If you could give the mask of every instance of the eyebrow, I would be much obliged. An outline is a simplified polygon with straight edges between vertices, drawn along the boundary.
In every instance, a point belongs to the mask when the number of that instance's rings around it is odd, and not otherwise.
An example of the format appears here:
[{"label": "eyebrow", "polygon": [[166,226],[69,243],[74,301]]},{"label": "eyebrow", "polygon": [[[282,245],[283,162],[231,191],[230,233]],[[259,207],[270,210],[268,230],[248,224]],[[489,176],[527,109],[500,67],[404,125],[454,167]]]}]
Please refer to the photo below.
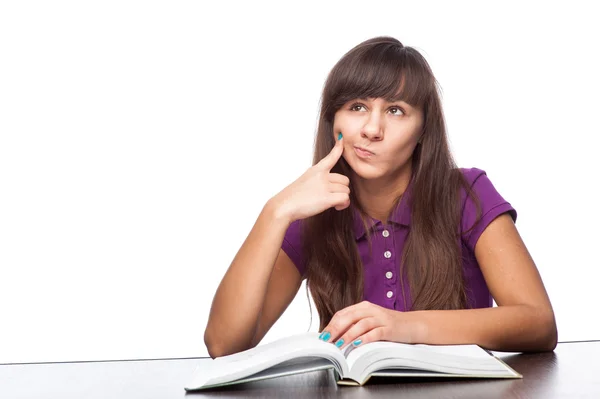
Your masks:
[{"label": "eyebrow", "polygon": [[[413,107],[408,103],[402,100],[390,101],[389,101],[385,99],[383,100],[388,104],[399,103],[403,103],[406,107],[411,108]],[[374,98],[367,98],[361,97],[357,100],[370,101]]]}]

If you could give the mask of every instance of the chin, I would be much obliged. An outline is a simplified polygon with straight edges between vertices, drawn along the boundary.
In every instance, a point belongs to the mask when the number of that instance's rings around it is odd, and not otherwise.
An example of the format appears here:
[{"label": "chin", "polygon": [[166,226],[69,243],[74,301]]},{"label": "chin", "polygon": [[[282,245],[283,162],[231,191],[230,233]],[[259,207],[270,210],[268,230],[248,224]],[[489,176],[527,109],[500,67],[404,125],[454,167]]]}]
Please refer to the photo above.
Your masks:
[{"label": "chin", "polygon": [[359,178],[367,180],[372,180],[377,179],[383,177],[386,173],[380,169],[375,167],[372,165],[358,165],[349,163],[349,165],[353,171]]}]

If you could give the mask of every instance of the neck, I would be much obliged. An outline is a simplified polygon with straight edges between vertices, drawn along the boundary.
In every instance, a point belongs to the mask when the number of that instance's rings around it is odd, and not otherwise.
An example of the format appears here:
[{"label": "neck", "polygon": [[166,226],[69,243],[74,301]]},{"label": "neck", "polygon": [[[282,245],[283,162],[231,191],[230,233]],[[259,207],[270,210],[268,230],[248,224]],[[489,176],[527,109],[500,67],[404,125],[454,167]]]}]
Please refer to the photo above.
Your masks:
[{"label": "neck", "polygon": [[407,167],[401,169],[392,176],[383,177],[376,179],[364,179],[355,174],[353,177],[353,185],[357,199],[368,216],[386,223],[399,197],[403,195],[410,181],[411,175],[410,162]]}]

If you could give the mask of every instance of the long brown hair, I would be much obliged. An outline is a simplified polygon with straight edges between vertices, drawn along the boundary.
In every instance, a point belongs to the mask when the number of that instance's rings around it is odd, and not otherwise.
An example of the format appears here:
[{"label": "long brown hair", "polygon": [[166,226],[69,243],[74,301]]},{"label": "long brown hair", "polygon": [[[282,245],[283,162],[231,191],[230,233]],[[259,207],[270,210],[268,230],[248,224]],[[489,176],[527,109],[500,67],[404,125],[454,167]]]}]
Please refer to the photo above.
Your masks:
[{"label": "long brown hair", "polygon": [[[334,145],[333,123],[335,113],[348,101],[358,98],[383,98],[390,102],[402,100],[423,110],[424,122],[421,140],[413,152],[411,176],[412,192],[407,198],[411,211],[411,224],[398,268],[398,277],[407,276],[412,300],[411,310],[434,309],[458,309],[468,307],[463,271],[460,231],[460,186],[464,187],[476,204],[479,218],[481,214],[480,204],[455,163],[449,148],[441,102],[438,92],[438,83],[424,57],[415,48],[404,46],[394,37],[382,36],[364,41],[345,54],[329,73],[322,93],[320,113],[316,137],[313,164],[317,163],[330,152]],[[307,297],[310,290],[320,317],[320,331],[326,326],[337,311],[363,300],[363,267],[354,235],[352,206],[364,212],[354,193],[351,180],[351,206],[341,211],[331,208],[302,222],[303,248],[307,263]],[[351,170],[345,159],[341,158],[331,172],[343,174],[351,178]]]}]

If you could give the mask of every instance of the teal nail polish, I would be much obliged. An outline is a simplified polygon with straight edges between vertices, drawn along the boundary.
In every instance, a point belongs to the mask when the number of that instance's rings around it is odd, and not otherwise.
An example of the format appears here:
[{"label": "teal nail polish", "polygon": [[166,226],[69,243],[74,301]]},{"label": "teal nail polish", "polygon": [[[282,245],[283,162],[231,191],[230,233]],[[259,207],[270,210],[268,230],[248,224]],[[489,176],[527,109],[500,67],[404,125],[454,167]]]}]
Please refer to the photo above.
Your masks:
[{"label": "teal nail polish", "polygon": [[322,339],[325,333],[326,332],[322,332],[319,337],[319,339]]},{"label": "teal nail polish", "polygon": [[324,332],[320,338],[324,341],[326,341],[330,338],[331,334],[328,332]]},{"label": "teal nail polish", "polygon": [[355,346],[359,346],[362,342],[362,341],[363,340],[359,339],[353,342],[354,347]]},{"label": "teal nail polish", "polygon": [[339,348],[343,345],[344,341],[345,340],[341,339],[337,341],[335,345],[337,345],[335,346]]},{"label": "teal nail polish", "polygon": [[339,132],[338,136],[338,140],[341,140],[342,138],[343,137],[341,132]]}]

